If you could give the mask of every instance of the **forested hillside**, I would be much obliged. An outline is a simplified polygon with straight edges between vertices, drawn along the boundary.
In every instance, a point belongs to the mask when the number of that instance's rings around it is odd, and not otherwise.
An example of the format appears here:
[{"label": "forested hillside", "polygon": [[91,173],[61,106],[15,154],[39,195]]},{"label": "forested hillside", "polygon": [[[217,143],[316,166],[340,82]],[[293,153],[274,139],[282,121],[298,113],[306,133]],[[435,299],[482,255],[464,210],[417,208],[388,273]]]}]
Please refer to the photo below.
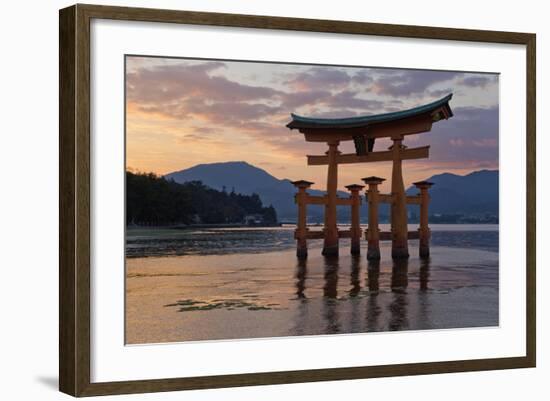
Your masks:
[{"label": "forested hillside", "polygon": [[182,184],[158,176],[152,173],[138,173],[126,172],[126,220],[127,224],[160,226],[182,224],[213,224],[244,223],[246,215],[260,215],[263,224],[275,224],[277,220],[276,210],[271,206],[265,208],[257,194],[246,195],[238,194],[233,191],[229,193],[224,190],[220,191],[207,187],[199,181],[193,181]]}]

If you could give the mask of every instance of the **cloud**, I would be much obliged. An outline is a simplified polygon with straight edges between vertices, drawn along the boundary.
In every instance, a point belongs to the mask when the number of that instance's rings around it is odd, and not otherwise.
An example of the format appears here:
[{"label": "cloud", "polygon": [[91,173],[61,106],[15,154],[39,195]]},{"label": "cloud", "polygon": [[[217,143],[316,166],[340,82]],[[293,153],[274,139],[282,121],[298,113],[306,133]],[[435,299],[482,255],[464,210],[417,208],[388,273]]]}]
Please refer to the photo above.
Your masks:
[{"label": "cloud", "polygon": [[462,139],[458,138],[451,138],[449,141],[449,142],[452,146],[456,146],[459,147],[464,146],[464,141]]},{"label": "cloud", "polygon": [[193,127],[193,131],[198,133],[201,134],[213,134],[217,132],[216,129],[215,129],[211,127]]},{"label": "cloud", "polygon": [[481,88],[485,87],[491,83],[495,81],[495,79],[493,76],[483,75],[465,75],[458,80],[458,84],[464,85],[470,87],[481,87]]},{"label": "cloud", "polygon": [[[257,147],[284,157],[302,157],[308,154],[323,153],[324,146],[305,142],[302,134],[285,128],[292,112],[320,117],[345,117],[401,110],[412,105],[422,104],[426,98],[439,97],[450,92],[465,91],[488,86],[496,77],[453,72],[408,70],[354,69],[348,72],[332,67],[313,67],[304,71],[302,66],[295,74],[276,75],[277,65],[261,65],[257,72],[238,75],[232,73],[225,62],[183,62],[175,64],[144,64],[127,71],[127,102],[128,118],[171,125],[170,132],[176,143],[188,146],[194,142],[216,146],[222,152],[235,134],[242,140],[246,138]],[[464,107],[453,107],[454,118],[434,124],[432,131],[404,140],[412,146],[431,144],[430,160],[417,162],[441,167],[485,165],[492,167],[498,164],[498,108]],[[248,146],[242,146],[243,155],[233,155],[242,159],[246,156]],[[279,81],[272,82],[275,76]]]},{"label": "cloud", "polygon": [[350,108],[366,110],[381,110],[384,106],[384,102],[377,100],[367,99],[361,98],[356,95],[360,94],[356,91],[351,91],[347,90],[338,93],[332,96],[328,102],[328,106],[332,107],[345,108]]},{"label": "cloud", "polygon": [[352,82],[357,84],[364,85],[372,83],[374,79],[372,78],[370,69],[362,69],[355,73],[351,79]]},{"label": "cloud", "polygon": [[327,91],[317,90],[311,90],[309,91],[301,91],[297,92],[285,93],[280,95],[282,102],[288,110],[293,110],[309,104],[316,104],[325,101],[331,97],[331,92]]},{"label": "cloud", "polygon": [[461,74],[456,72],[415,70],[395,71],[388,70],[381,74],[381,76],[375,79],[371,87],[374,93],[379,95],[402,96],[409,96],[415,94],[423,94],[430,86],[441,83],[447,82],[452,80]]},{"label": "cloud", "polygon": [[323,67],[314,67],[306,71],[295,75],[284,83],[295,90],[316,90],[337,89],[341,89],[347,86],[351,82],[351,77],[345,72],[337,68]]},{"label": "cloud", "polygon": [[342,118],[358,116],[359,112],[356,110],[344,108],[333,108],[329,110],[322,110],[315,108],[311,109],[311,114],[318,118]]},{"label": "cloud", "polygon": [[270,97],[279,93],[272,88],[263,86],[251,86],[232,81],[221,75],[211,75],[211,72],[225,67],[225,63],[217,62],[208,62],[200,64],[188,64],[162,65],[149,68],[143,68],[127,73],[126,87],[128,100],[143,103],[152,103],[176,101],[180,99],[193,97],[200,98],[207,98],[211,100],[226,100],[229,94],[234,101],[248,101]]},{"label": "cloud", "polygon": [[498,147],[498,140],[493,138],[484,138],[480,140],[473,140],[472,143],[474,146],[481,147],[486,147],[493,148]]},{"label": "cloud", "polygon": [[[329,110],[333,116],[350,116],[368,110],[376,110],[384,105],[379,101],[360,98],[357,91],[344,90],[332,92],[328,90],[312,89],[304,90],[317,84],[331,88],[347,84],[350,80],[349,75],[337,69],[312,68],[300,74],[295,74],[289,82],[290,86],[300,86],[300,91],[284,91],[266,86],[253,86],[231,80],[223,75],[227,69],[225,63],[213,62],[196,64],[182,64],[137,68],[127,74],[129,110],[138,109],[141,113],[179,120],[184,124],[193,124],[195,133],[207,134],[232,130],[249,136],[277,149],[295,153],[297,148],[302,154],[310,145],[306,144],[301,134],[289,136],[285,126],[292,112],[308,106],[310,110],[319,110],[318,115],[322,115]],[[297,85],[302,78],[304,85]],[[363,82],[367,82],[367,78],[362,77]]]},{"label": "cloud", "polygon": [[447,162],[464,163],[469,163],[473,161],[483,161],[492,166],[498,165],[499,107],[485,108],[461,107],[453,109],[454,116],[448,120],[443,120],[434,124],[431,132],[420,135],[422,142],[431,145],[430,156],[430,162],[439,163]]},{"label": "cloud", "polygon": [[450,93],[457,94],[457,90],[456,89],[454,90],[451,88],[448,88],[444,89],[437,89],[431,90],[428,92],[430,96],[436,98],[440,98],[449,94]]},{"label": "cloud", "polygon": [[176,142],[183,144],[188,145],[194,142],[197,143],[197,142],[210,144],[215,145],[223,145],[224,141],[218,137],[211,135],[205,135],[190,133],[191,134],[180,135],[176,136]]},{"label": "cloud", "polygon": [[185,118],[191,115],[196,118],[218,124],[226,125],[230,125],[234,123],[248,123],[272,116],[282,112],[280,106],[273,106],[262,103],[235,102],[228,100],[211,103],[206,100],[196,99],[187,99],[178,110],[181,114],[175,114],[174,117]]}]

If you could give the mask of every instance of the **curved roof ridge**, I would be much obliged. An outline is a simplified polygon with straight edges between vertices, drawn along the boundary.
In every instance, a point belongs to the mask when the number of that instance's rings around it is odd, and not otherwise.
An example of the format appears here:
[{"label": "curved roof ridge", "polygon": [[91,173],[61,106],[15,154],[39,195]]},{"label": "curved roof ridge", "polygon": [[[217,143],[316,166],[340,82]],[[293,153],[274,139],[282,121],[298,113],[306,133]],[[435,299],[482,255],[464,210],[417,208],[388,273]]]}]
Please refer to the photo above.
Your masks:
[{"label": "curved roof ridge", "polygon": [[359,124],[364,124],[388,121],[409,117],[431,111],[441,107],[447,106],[450,118],[452,116],[452,112],[448,104],[454,94],[451,93],[442,98],[427,104],[404,110],[385,113],[342,118],[324,118],[306,117],[291,113],[292,121],[286,126],[290,128],[299,128],[299,126],[311,124],[318,127],[329,126],[333,125],[344,126],[346,125],[355,126]]}]

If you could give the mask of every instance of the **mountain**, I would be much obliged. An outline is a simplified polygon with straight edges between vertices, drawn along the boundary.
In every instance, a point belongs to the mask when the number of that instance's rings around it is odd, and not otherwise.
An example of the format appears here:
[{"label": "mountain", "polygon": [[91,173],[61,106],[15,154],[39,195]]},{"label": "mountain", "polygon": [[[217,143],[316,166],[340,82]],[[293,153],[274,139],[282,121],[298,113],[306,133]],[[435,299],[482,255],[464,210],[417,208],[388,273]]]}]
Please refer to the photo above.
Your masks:
[{"label": "mountain", "polygon": [[[429,208],[430,214],[450,214],[481,215],[485,214],[498,215],[499,207],[499,170],[479,170],[463,176],[447,173],[439,174],[428,178],[427,180],[435,184],[430,190],[431,199]],[[413,195],[419,192],[413,185],[407,191],[407,195]]]},{"label": "mountain", "polygon": [[272,176],[264,170],[242,161],[236,161],[234,162],[229,162],[206,164],[200,164],[190,168],[165,175],[165,178],[174,180],[179,183],[191,181],[201,181],[206,185],[218,190],[223,190],[224,186],[229,193],[232,189],[239,193],[247,194],[251,193],[270,192],[275,188],[282,189],[293,185],[287,180],[280,180]]},{"label": "mountain", "polygon": [[[246,195],[257,193],[265,206],[273,205],[280,220],[295,220],[297,208],[294,202],[294,194],[297,192],[289,179],[277,179],[264,170],[242,161],[231,162],[204,164],[200,164],[190,168],[165,175],[165,178],[181,183],[192,181],[199,181],[208,186],[218,190],[234,191]],[[491,214],[498,215],[498,171],[482,170],[463,176],[448,173],[438,174],[426,179],[436,184],[430,190],[431,199],[430,208],[430,214],[463,214],[468,215]],[[308,209],[308,214],[311,221],[321,222],[323,218],[323,210],[321,205],[310,205]],[[344,221],[349,220],[349,207],[339,207],[339,220]],[[381,206],[380,211],[381,217],[389,214],[389,209]],[[417,189],[413,186],[407,190],[407,194],[414,195],[418,193]],[[324,191],[310,190],[311,195],[323,195]],[[339,192],[339,196],[348,197],[348,192]],[[417,214],[417,207],[410,206],[410,210]],[[366,218],[366,211],[360,214]]]},{"label": "mountain", "polygon": [[[262,202],[265,206],[273,205],[281,221],[296,219],[297,206],[294,202],[295,186],[287,179],[278,179],[261,169],[243,161],[228,162],[207,164],[200,164],[190,168],[164,175],[166,179],[172,179],[178,183],[193,181],[200,181],[204,184],[218,190],[234,191],[238,193],[249,195],[255,193],[259,195]],[[309,218],[315,221],[322,221],[323,211],[321,206],[309,206]],[[309,193],[313,195],[323,195],[324,191],[310,190]],[[342,210],[342,216],[349,215],[348,210]],[[339,196],[347,196],[346,192],[340,192]]]}]

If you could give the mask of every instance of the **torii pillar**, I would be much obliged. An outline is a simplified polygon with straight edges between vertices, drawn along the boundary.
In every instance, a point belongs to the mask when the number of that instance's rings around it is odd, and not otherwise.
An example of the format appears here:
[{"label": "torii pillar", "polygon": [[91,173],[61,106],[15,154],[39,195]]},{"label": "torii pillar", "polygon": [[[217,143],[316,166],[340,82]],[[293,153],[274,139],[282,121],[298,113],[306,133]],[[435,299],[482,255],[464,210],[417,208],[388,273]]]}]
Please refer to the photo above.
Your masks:
[{"label": "torii pillar", "polygon": [[367,193],[368,203],[368,228],[365,233],[368,241],[367,260],[380,260],[380,233],[378,219],[379,193],[378,186],[386,179],[378,177],[372,176],[361,179],[368,185]]},{"label": "torii pillar", "polygon": [[338,255],[338,240],[337,217],[337,196],[338,174],[338,162],[337,158],[340,153],[338,150],[339,140],[331,140],[327,142],[329,148],[326,153],[328,157],[327,191],[327,202],[325,208],[324,244],[322,254],[325,255]]},{"label": "torii pillar", "polygon": [[420,258],[428,258],[430,254],[430,237],[431,235],[428,223],[428,207],[430,199],[428,192],[429,188],[434,184],[430,182],[426,181],[422,181],[413,183],[420,191],[421,202],[420,205],[420,216],[419,239],[419,254]]},{"label": "torii pillar", "polygon": [[298,189],[298,193],[295,196],[295,201],[298,205],[297,227],[295,233],[295,237],[297,241],[297,251],[296,253],[298,258],[306,258],[308,253],[307,246],[307,194],[306,190],[314,183],[304,180],[291,182]]},{"label": "torii pillar", "polygon": [[403,136],[392,137],[393,145],[389,148],[392,152],[392,159],[393,163],[392,172],[391,195],[392,195],[391,212],[392,251],[392,259],[403,259],[409,257],[408,246],[408,235],[406,197],[403,179],[402,168],[402,152],[407,148],[402,144]]},{"label": "torii pillar", "polygon": [[360,210],[361,200],[359,192],[365,187],[361,185],[353,184],[345,187],[351,192],[351,225],[350,229],[351,247],[351,255],[359,255],[360,253],[361,230],[360,223]]}]

